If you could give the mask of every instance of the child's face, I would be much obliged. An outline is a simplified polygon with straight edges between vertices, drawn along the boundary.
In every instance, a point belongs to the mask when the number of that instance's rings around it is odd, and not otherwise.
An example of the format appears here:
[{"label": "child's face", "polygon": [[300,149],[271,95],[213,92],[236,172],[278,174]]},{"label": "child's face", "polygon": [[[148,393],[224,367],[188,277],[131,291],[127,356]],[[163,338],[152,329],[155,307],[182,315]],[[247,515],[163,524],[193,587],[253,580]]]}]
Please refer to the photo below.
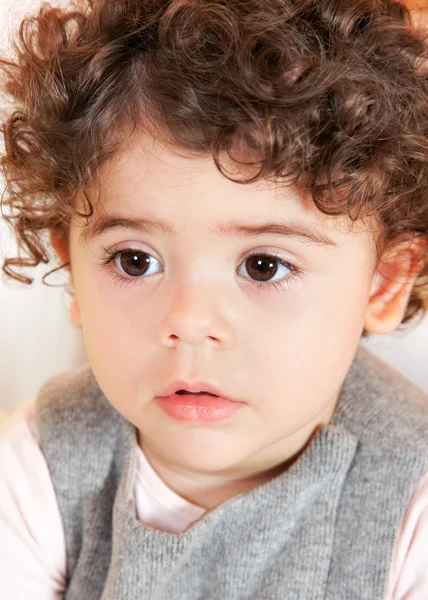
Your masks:
[{"label": "child's face", "polygon": [[[328,422],[334,409],[338,393],[355,354],[364,325],[375,265],[374,235],[359,228],[347,233],[348,220],[323,215],[310,200],[301,198],[296,188],[279,187],[267,182],[244,185],[232,182],[218,172],[211,157],[198,159],[180,158],[148,137],[140,137],[122,155],[116,167],[103,173],[104,211],[130,219],[160,219],[173,229],[173,235],[157,231],[146,233],[129,228],[112,228],[84,245],[79,239],[85,221],[73,220],[70,235],[70,254],[73,278],[88,356],[101,388],[114,407],[138,428],[142,446],[149,456],[178,471],[237,478],[250,477],[279,465],[301,449],[318,423]],[[170,383],[179,379],[212,381],[228,396],[246,402],[244,408],[228,419],[213,423],[182,423],[166,415],[155,400]],[[298,223],[331,240],[332,245],[271,233],[250,237],[213,233],[220,224],[258,225],[269,222]],[[142,263],[132,270],[132,262],[122,257],[102,269],[103,248],[124,251],[128,246],[151,256],[146,275]],[[291,269],[273,258],[277,271],[264,267],[259,275],[246,256],[251,253],[258,255],[275,254],[303,272],[286,284]],[[115,275],[129,278],[127,286],[114,280]],[[284,285],[275,289],[270,280]]]}]

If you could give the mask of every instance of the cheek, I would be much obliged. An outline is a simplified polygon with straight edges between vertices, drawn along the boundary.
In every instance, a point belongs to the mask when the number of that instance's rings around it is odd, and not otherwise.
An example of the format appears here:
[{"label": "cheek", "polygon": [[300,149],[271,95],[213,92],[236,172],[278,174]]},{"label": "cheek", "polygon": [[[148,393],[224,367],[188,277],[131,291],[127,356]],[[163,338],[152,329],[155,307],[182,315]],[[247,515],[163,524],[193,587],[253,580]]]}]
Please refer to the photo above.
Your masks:
[{"label": "cheek", "polygon": [[123,397],[125,390],[129,398],[133,378],[137,372],[142,373],[149,362],[153,353],[149,341],[152,337],[153,318],[149,310],[145,310],[143,304],[145,298],[138,294],[139,302],[135,302],[136,308],[131,310],[123,299],[124,291],[119,293],[104,285],[89,280],[86,284],[82,280],[81,288],[85,291],[79,303],[83,326],[83,334],[88,358],[96,375],[109,391],[109,397],[113,399]]},{"label": "cheek", "polygon": [[370,292],[370,281],[367,272],[358,264],[352,271],[345,269],[331,280],[331,285],[323,297],[323,304],[320,315],[321,322],[330,330],[334,332],[338,345],[349,343],[353,344],[358,341],[362,333]]},{"label": "cheek", "polygon": [[325,270],[309,278],[305,291],[299,298],[298,313],[299,329],[306,340],[310,337],[314,343],[334,345],[336,340],[339,346],[348,339],[354,344],[356,334],[359,339],[363,325],[371,285],[369,269],[365,265],[368,257],[361,251],[343,253],[341,257],[336,257]]},{"label": "cheek", "polygon": [[337,391],[344,379],[354,357],[361,335],[367,303],[369,281],[360,268],[360,277],[351,277],[348,269],[336,270],[332,276],[326,274],[315,277],[295,295],[291,294],[280,309],[268,312],[261,328],[251,344],[249,335],[247,348],[252,348],[252,353],[246,352],[248,363],[258,367],[254,383],[258,394],[266,399],[266,411],[271,415],[272,421],[280,417],[288,419],[296,425],[320,410]]},{"label": "cheek", "polygon": [[253,365],[245,387],[251,395],[250,401],[254,402],[254,409],[274,437],[291,435],[309,424],[321,414],[336,396],[354,358],[357,342],[353,344],[333,335],[329,340],[319,335],[317,340],[297,336],[293,337],[289,333],[282,336],[278,335],[263,348],[259,346],[250,357],[247,353],[248,365]]}]

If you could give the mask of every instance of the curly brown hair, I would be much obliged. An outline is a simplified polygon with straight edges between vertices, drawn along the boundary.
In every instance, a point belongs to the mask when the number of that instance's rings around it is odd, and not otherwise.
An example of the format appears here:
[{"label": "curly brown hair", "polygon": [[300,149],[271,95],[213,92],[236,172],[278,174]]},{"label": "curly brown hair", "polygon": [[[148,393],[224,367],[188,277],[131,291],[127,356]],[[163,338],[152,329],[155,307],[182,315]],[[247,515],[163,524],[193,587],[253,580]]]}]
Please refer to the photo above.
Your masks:
[{"label": "curly brown hair", "polygon": [[[383,231],[377,247],[379,255],[399,236],[428,239],[428,90],[427,47],[423,33],[412,26],[408,8],[390,0],[96,0],[74,0],[67,9],[43,3],[35,14],[25,16],[11,44],[16,56],[0,59],[2,91],[13,101],[1,124],[6,147],[1,163],[6,183],[1,206],[10,207],[10,215],[2,214],[12,227],[20,250],[24,249],[30,257],[6,258],[2,270],[9,277],[30,285],[33,280],[11,269],[47,263],[50,244],[42,235],[49,230],[66,240],[78,193],[82,192],[89,206],[88,220],[94,212],[87,190],[96,179],[99,167],[113,157],[136,128],[153,128],[171,147],[199,154],[211,154],[218,169],[228,178],[243,184],[265,177],[287,185],[292,181],[309,190],[318,209],[328,215],[348,215],[353,221],[374,214]],[[232,179],[223,169],[218,154],[225,150],[232,159],[234,147],[246,148],[256,158],[257,174],[245,180]],[[402,323],[425,314],[424,299],[428,290],[428,263],[426,259],[414,285]]]}]

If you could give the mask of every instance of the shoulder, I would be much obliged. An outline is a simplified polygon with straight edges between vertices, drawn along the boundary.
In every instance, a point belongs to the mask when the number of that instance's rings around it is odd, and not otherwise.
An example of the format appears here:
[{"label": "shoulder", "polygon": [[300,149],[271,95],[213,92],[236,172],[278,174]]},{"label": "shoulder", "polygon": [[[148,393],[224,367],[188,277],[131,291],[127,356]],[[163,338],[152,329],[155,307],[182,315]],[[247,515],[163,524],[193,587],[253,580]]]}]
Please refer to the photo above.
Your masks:
[{"label": "shoulder", "polygon": [[405,513],[395,542],[388,582],[386,600],[398,600],[402,598],[409,600],[416,600],[422,598],[428,598],[428,555],[426,551],[428,544],[428,471],[423,477],[415,491]]},{"label": "shoulder", "polygon": [[13,457],[19,457],[20,462],[26,462],[31,455],[29,451],[35,451],[37,455],[38,443],[38,437],[34,419],[35,417],[35,401],[33,400],[16,407],[11,414],[7,415],[0,428],[0,457],[7,460],[0,460],[0,471],[3,476],[8,470],[7,459]]},{"label": "shoulder", "polygon": [[37,431],[35,427],[35,411],[34,400],[18,407],[3,423],[0,430],[0,539],[10,551],[2,556],[0,567],[1,575],[0,579],[1,597],[10,597],[6,592],[16,591],[19,582],[20,589],[45,597],[56,597],[55,593],[63,591],[66,563],[64,532],[56,497],[46,461],[38,444]]},{"label": "shoulder", "polygon": [[[72,522],[84,503],[99,494],[110,477],[114,480],[113,487],[117,484],[120,474],[120,466],[124,445],[124,436],[132,434],[131,426],[107,399],[99,385],[90,364],[79,368],[62,372],[47,379],[40,388],[35,399],[35,417],[40,447],[47,463],[64,523]],[[73,489],[73,497],[69,496]]]},{"label": "shoulder", "polygon": [[71,408],[74,406],[81,406],[82,403],[95,402],[102,396],[97,380],[90,365],[87,364],[78,368],[60,372],[46,379],[40,387],[36,396],[35,403],[36,413],[42,411],[47,408],[54,411],[59,406]]},{"label": "shoulder", "polygon": [[88,524],[96,520],[102,530],[106,550],[110,542],[112,513],[116,494],[123,469],[123,463],[134,449],[135,433],[133,426],[113,407],[104,394],[90,365],[60,373],[46,380],[36,395],[36,420],[41,449],[46,460],[54,488],[64,528],[67,562],[67,580],[74,574],[82,548],[93,543],[92,537],[86,537]]},{"label": "shoulder", "polygon": [[[39,444],[39,437],[36,424],[35,400],[19,405],[6,419],[0,428],[0,481],[2,485],[17,487],[22,484],[27,487],[31,484],[32,491],[36,493],[36,487],[40,494],[45,484],[49,480],[47,465]],[[28,493],[24,494],[28,497]]]},{"label": "shoulder", "polygon": [[[110,475],[117,482],[119,475],[119,468],[117,462],[121,456],[120,450],[123,444],[123,434],[126,429],[126,421],[105,397],[90,366],[86,365],[77,369],[62,372],[46,380],[37,393],[35,403],[35,418],[39,439],[39,444],[45,458],[54,487],[63,521],[67,524],[81,509],[81,505],[93,495],[97,494]],[[74,497],[69,497],[72,488]]]},{"label": "shoulder", "polygon": [[[332,423],[356,438],[356,450],[345,481],[341,499],[343,510],[339,511],[336,521],[337,541],[337,556],[331,572],[340,580],[344,579],[346,590],[345,597],[359,589],[364,596],[361,581],[386,583],[397,531],[416,491],[428,469],[428,397],[426,393],[387,363],[362,346],[359,346],[341,389]],[[342,556],[342,548],[350,549],[348,541],[352,539],[352,557],[360,563],[355,578],[348,572],[349,558],[346,553]]]},{"label": "shoulder", "polygon": [[91,366],[88,364],[78,368],[62,372],[47,379],[40,388],[35,399],[35,417],[43,448],[51,440],[57,441],[61,433],[64,444],[69,440],[71,444],[75,443],[75,435],[83,436],[86,432],[90,437],[94,431],[100,432],[109,429],[116,429],[123,419],[106,398],[99,385]]},{"label": "shoulder", "polygon": [[366,348],[360,345],[343,384],[338,402],[337,423],[345,421],[348,427],[360,437],[374,436],[382,443],[387,442],[409,448],[419,448],[428,454],[428,394],[386,362]]}]

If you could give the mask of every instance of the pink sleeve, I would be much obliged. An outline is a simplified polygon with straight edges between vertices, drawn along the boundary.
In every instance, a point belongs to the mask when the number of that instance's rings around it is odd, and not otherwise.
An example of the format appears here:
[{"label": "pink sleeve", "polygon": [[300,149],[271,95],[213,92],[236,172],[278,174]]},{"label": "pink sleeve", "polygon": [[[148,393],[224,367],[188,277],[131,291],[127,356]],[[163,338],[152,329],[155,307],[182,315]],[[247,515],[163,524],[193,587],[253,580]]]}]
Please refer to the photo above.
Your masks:
[{"label": "pink sleeve", "polygon": [[18,408],[0,429],[0,598],[10,600],[56,600],[63,598],[64,589],[66,559],[64,533],[58,506],[45,459],[37,443],[37,435],[34,423],[34,407],[32,402]]},{"label": "pink sleeve", "polygon": [[387,592],[385,600],[428,600],[428,474],[427,472],[420,482],[405,513],[394,547]]}]

